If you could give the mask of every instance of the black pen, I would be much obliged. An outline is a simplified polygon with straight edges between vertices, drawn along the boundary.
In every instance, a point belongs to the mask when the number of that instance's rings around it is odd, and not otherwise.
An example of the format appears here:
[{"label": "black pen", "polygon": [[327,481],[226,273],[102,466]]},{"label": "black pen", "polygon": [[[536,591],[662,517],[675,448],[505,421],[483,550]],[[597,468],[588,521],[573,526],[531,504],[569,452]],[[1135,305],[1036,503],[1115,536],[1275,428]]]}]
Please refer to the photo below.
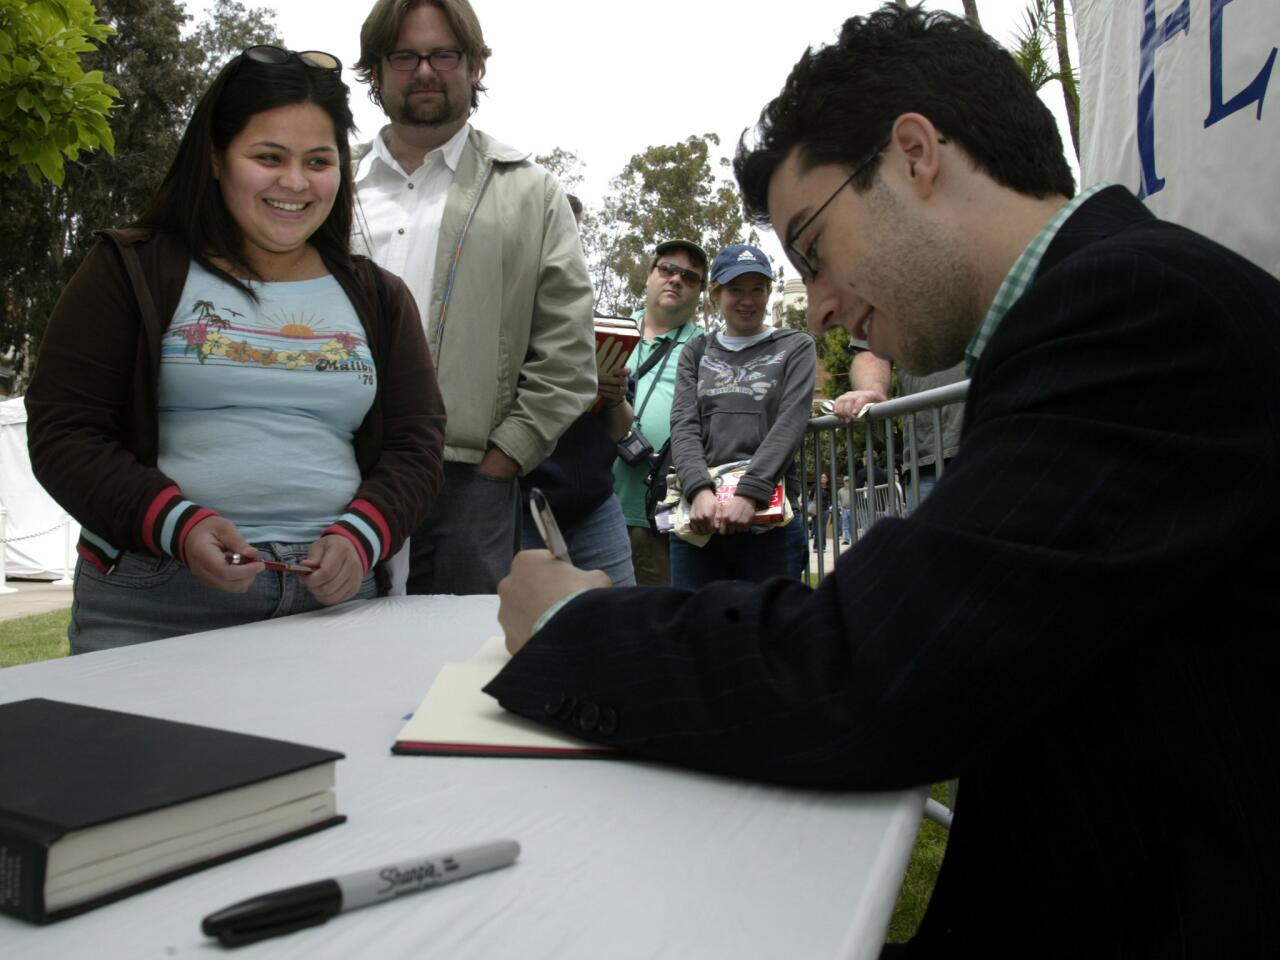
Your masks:
[{"label": "black pen", "polygon": [[202,921],[202,931],[208,936],[215,937],[225,946],[238,946],[321,924],[341,912],[390,900],[400,896],[510,865],[517,859],[521,848],[515,840],[505,839],[468,847],[262,894],[232,905],[209,915]]}]

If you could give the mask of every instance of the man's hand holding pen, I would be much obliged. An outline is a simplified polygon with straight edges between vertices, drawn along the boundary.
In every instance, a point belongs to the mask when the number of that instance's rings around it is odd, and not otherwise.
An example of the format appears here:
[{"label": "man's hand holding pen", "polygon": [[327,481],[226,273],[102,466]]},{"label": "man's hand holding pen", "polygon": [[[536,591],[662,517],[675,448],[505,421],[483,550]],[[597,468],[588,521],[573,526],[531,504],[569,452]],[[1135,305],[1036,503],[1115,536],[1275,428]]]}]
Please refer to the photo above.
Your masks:
[{"label": "man's hand holding pen", "polygon": [[612,582],[603,571],[584,571],[556,558],[548,550],[527,550],[516,554],[509,574],[497,586],[500,602],[498,618],[504,631],[507,649],[514,655],[528,640],[537,621],[548,609],[568,596],[585,590],[612,586]]},{"label": "man's hand holding pen", "polygon": [[529,510],[540,535],[550,549],[523,551],[515,555],[509,575],[499,582],[497,590],[500,598],[499,621],[505,632],[507,650],[513,655],[521,649],[533,633],[534,627],[545,612],[563,599],[583,590],[611,586],[613,582],[602,571],[582,571],[572,565],[566,542],[549,504],[541,490],[534,486],[530,491]]}]

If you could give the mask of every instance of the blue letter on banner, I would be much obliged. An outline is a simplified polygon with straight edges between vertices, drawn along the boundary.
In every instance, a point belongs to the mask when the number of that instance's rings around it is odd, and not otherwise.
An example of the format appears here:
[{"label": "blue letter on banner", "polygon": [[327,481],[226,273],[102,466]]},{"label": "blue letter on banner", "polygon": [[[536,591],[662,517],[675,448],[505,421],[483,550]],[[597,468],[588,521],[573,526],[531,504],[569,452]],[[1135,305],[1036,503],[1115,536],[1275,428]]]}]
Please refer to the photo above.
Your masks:
[{"label": "blue letter on banner", "polygon": [[1138,198],[1142,199],[1163,189],[1165,182],[1156,172],[1154,103],[1155,95],[1155,58],[1157,50],[1178,32],[1188,33],[1190,18],[1190,0],[1182,0],[1169,16],[1157,27],[1155,0],[1143,0],[1143,28],[1141,42],[1138,105],[1138,145],[1142,170]]},{"label": "blue letter on banner", "polygon": [[1224,104],[1222,72],[1223,60],[1223,10],[1233,0],[1210,0],[1210,79],[1211,109],[1204,122],[1206,128],[1235,112],[1243,109],[1253,102],[1257,103],[1256,119],[1261,120],[1264,97],[1277,54],[1277,49],[1273,47],[1264,66],[1250,84]]}]

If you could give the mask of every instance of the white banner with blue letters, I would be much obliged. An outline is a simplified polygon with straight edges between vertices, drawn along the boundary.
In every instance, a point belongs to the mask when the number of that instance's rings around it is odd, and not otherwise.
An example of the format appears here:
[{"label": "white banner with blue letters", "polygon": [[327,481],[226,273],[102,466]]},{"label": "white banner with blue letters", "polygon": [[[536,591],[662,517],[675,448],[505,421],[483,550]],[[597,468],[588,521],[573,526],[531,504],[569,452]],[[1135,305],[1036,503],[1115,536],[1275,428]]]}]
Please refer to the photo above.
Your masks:
[{"label": "white banner with blue letters", "polygon": [[1160,217],[1189,226],[1238,251],[1280,277],[1280,64],[1280,0],[1076,0],[1074,7],[1080,58],[1081,118],[1081,186],[1104,181],[1124,183]]}]

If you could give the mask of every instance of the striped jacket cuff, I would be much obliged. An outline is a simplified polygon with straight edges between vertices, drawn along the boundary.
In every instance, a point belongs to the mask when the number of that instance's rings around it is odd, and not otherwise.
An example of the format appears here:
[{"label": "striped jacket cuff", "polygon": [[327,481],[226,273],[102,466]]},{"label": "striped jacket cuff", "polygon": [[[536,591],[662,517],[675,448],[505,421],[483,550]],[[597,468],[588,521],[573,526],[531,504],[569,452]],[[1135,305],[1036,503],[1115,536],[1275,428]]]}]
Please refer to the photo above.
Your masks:
[{"label": "striped jacket cuff", "polygon": [[170,486],[159,492],[145,512],[142,527],[142,537],[144,544],[152,553],[171,555],[185,566],[185,540],[191,529],[202,520],[216,515],[215,511],[200,506],[184,498],[177,486]]},{"label": "striped jacket cuff", "polygon": [[81,526],[81,534],[76,546],[77,554],[101,573],[106,574],[112,570],[122,551],[85,528]]},{"label": "striped jacket cuff", "polygon": [[367,500],[357,499],[350,504],[347,512],[324,531],[322,535],[338,535],[347,538],[356,549],[365,573],[376,563],[384,559],[391,540],[389,527],[382,513]]}]

